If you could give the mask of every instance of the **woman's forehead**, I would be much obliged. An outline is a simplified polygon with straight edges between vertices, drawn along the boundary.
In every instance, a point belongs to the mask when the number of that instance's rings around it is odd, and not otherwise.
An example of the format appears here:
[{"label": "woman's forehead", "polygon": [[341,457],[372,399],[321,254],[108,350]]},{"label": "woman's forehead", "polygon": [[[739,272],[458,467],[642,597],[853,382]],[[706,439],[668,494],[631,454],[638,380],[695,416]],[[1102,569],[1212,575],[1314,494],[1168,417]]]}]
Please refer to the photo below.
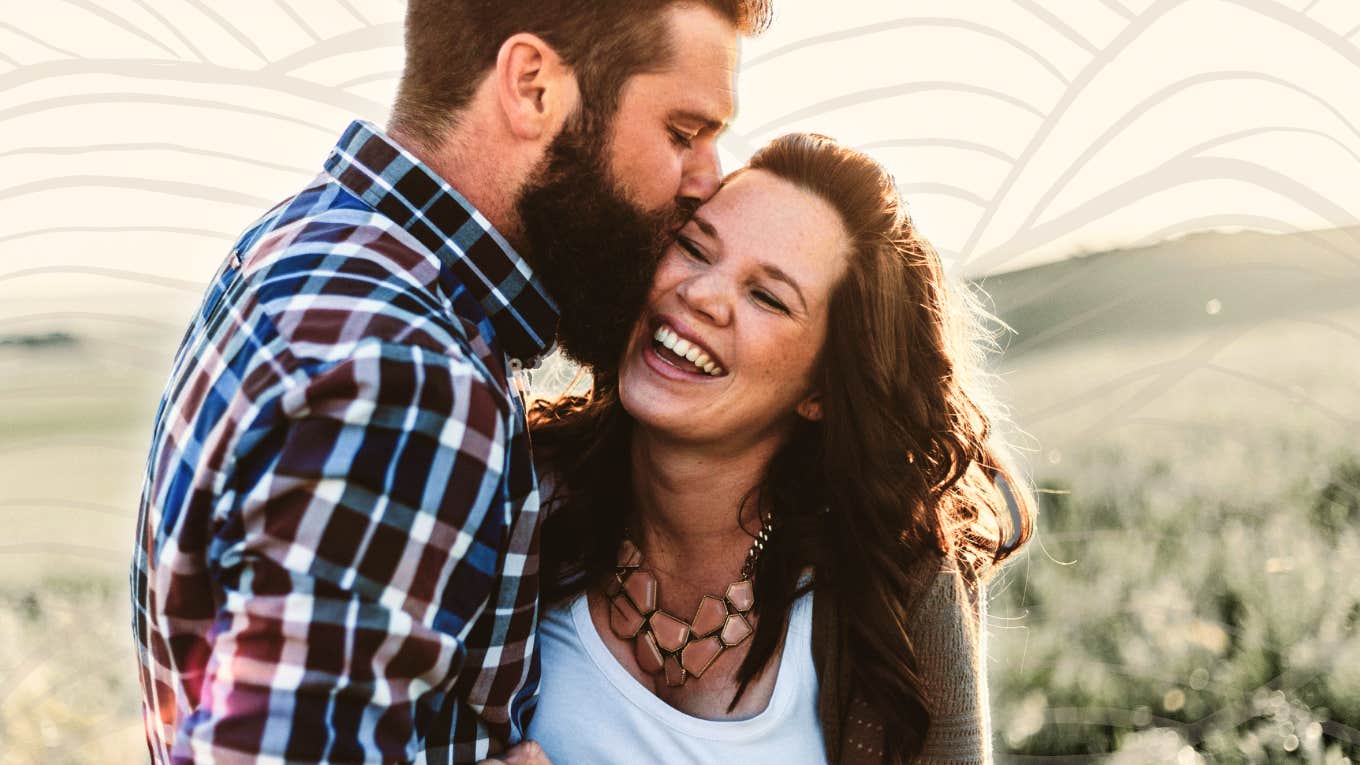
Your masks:
[{"label": "woman's forehead", "polygon": [[693,223],[709,247],[729,257],[734,257],[763,273],[780,273],[789,278],[806,297],[808,308],[814,309],[823,303],[847,267],[850,242],[840,215],[831,204],[814,193],[766,171],[752,170],[740,174],[728,183],[696,213]]},{"label": "woman's forehead", "polygon": [[815,193],[764,170],[748,170],[732,178],[699,211],[697,217],[713,227],[725,246],[742,246],[764,250],[791,248],[813,254],[844,251],[848,237],[840,216],[833,206]]}]

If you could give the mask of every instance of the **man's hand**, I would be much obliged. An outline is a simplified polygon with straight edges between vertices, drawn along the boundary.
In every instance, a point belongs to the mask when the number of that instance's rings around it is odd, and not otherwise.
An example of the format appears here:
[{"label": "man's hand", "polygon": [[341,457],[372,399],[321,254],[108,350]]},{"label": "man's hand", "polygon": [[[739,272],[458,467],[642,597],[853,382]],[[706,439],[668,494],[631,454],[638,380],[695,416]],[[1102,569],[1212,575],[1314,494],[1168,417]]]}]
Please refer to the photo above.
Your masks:
[{"label": "man's hand", "polygon": [[476,765],[553,765],[542,749],[535,741],[524,741],[500,754],[496,757],[481,761]]}]

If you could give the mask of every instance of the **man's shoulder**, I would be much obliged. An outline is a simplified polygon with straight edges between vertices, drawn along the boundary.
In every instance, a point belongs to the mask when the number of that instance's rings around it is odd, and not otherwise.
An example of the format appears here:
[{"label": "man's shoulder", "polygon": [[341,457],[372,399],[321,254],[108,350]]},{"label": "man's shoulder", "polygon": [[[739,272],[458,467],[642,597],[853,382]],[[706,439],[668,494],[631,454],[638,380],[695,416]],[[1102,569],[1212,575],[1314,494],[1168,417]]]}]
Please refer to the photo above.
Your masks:
[{"label": "man's shoulder", "polygon": [[434,253],[389,218],[323,173],[303,190],[275,207],[250,226],[234,248],[246,276],[267,286],[277,285],[278,280],[305,274],[314,278],[310,291],[351,295],[356,281],[380,280],[387,286],[408,289],[431,289],[438,279],[439,262]]},{"label": "man's shoulder", "polygon": [[358,342],[373,341],[413,346],[471,361],[468,322],[456,315],[440,283],[440,263],[437,257],[393,221],[323,174],[303,190],[264,215],[244,233],[234,250],[250,298],[296,352],[323,361],[343,358]]}]

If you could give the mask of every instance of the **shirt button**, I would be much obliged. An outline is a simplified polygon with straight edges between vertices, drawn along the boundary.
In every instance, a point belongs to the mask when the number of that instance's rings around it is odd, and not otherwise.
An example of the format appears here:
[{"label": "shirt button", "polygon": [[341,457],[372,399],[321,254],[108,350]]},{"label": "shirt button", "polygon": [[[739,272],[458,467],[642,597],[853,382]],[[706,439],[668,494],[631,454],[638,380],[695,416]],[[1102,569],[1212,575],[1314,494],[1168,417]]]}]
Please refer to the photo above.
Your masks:
[{"label": "shirt button", "polygon": [[510,358],[508,363],[509,370],[513,373],[518,373],[522,371],[524,367],[523,362],[517,358]]}]

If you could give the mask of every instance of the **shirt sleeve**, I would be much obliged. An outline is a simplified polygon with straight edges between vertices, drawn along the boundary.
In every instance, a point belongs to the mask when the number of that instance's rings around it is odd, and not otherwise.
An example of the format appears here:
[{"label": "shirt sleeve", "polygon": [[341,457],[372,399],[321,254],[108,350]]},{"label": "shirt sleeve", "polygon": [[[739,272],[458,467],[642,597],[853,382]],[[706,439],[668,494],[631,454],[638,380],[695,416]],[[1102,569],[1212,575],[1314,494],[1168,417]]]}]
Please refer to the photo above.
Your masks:
[{"label": "shirt sleeve", "polygon": [[259,414],[236,448],[232,483],[222,494],[227,507],[210,542],[222,596],[196,711],[180,722],[174,755],[175,763],[373,763],[414,761],[421,747],[415,724],[425,694],[448,689],[463,661],[466,633],[488,602],[509,520],[498,500],[506,455],[504,402],[470,360],[372,339],[359,344],[349,358],[324,367],[281,397],[277,412]]},{"label": "shirt sleeve", "polygon": [[971,585],[958,570],[948,568],[940,573],[920,605],[921,623],[926,626],[917,637],[916,649],[923,673],[927,693],[936,703],[922,752],[914,761],[918,765],[989,765],[992,761],[990,713],[987,695],[985,652],[985,586],[980,582]]}]

